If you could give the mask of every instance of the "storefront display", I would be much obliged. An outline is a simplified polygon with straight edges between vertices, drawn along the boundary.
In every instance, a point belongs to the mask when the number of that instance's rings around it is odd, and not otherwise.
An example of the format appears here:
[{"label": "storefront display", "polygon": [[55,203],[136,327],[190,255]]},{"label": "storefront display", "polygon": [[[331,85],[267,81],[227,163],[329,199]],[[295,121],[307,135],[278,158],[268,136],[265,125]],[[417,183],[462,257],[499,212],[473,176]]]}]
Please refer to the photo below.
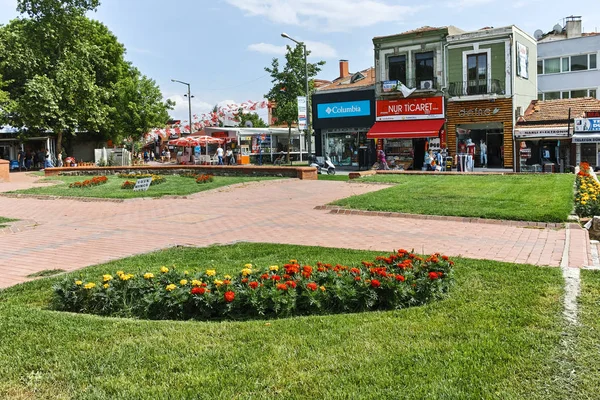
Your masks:
[{"label": "storefront display", "polygon": [[600,165],[600,118],[577,118],[575,121],[575,133],[572,138],[572,142],[576,145],[576,153],[577,163],[586,162],[595,167]]}]

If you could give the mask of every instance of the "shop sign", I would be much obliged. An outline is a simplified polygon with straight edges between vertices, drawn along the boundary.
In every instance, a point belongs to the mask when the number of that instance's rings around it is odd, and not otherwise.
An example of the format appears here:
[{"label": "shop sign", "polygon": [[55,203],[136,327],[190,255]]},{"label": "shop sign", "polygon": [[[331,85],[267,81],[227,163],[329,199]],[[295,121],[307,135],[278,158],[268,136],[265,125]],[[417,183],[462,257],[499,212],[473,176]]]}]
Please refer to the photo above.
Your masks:
[{"label": "shop sign", "polygon": [[600,118],[576,118],[575,121],[575,132],[600,132]]},{"label": "shop sign", "polygon": [[519,128],[515,129],[515,137],[519,139],[532,139],[537,138],[558,137],[562,137],[567,138],[569,135],[569,131],[566,126],[564,127],[558,127],[536,128]]},{"label": "shop sign", "polygon": [[436,97],[418,98],[413,98],[390,100],[380,100],[376,102],[376,121],[407,120],[430,119],[441,119],[445,118],[444,109],[444,98],[440,96]]},{"label": "shop sign", "polygon": [[368,116],[371,114],[371,109],[370,100],[358,100],[360,101],[355,101],[331,103],[323,103],[317,105],[317,117],[321,119],[330,118],[355,117]]},{"label": "shop sign", "polygon": [[438,151],[441,149],[440,144],[440,138],[430,138],[429,141],[429,149],[434,151]]},{"label": "shop sign", "polygon": [[572,142],[575,143],[600,143],[600,135],[598,134],[574,134],[572,138]]},{"label": "shop sign", "polygon": [[600,118],[600,110],[596,111],[586,111],[585,113],[585,117],[588,118]]},{"label": "shop sign", "polygon": [[307,100],[305,96],[299,96],[297,97],[298,119],[298,126],[299,130],[305,130],[307,127]]},{"label": "shop sign", "polygon": [[214,132],[210,135],[215,138],[228,138],[228,132]]},{"label": "shop sign", "polygon": [[500,112],[500,108],[496,107],[494,108],[482,108],[464,109],[460,110],[458,114],[459,117],[465,117],[486,116],[490,116],[498,114]]}]

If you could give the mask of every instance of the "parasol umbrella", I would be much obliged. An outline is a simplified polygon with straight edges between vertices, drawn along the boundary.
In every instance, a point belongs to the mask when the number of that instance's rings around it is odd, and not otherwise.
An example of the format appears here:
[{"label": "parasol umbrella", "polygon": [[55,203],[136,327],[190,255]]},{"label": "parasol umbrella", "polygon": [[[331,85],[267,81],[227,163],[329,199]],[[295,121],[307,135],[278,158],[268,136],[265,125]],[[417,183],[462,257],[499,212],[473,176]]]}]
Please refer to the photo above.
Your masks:
[{"label": "parasol umbrella", "polygon": [[224,141],[221,139],[210,136],[191,136],[187,138],[192,138],[198,142],[200,146],[204,146],[206,150],[206,155],[208,155],[208,144],[220,144]]}]

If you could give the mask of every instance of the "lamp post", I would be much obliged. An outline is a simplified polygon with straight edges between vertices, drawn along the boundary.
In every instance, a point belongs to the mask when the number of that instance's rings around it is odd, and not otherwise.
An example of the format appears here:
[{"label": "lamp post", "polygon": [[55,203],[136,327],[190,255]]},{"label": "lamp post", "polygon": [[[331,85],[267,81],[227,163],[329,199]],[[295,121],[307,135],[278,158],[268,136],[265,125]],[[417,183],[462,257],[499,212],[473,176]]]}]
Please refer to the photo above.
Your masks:
[{"label": "lamp post", "polygon": [[307,50],[305,42],[300,42],[294,39],[287,34],[282,32],[281,36],[290,40],[302,46],[303,46],[304,55],[305,73],[305,82],[306,100],[307,108],[306,112],[307,122],[306,129],[307,127],[308,145],[308,154],[309,160],[312,152],[311,145],[312,141],[311,122],[311,112],[309,90],[308,65],[307,62]]},{"label": "lamp post", "polygon": [[189,116],[189,132],[191,135],[192,131],[192,120],[191,103],[191,99],[192,97],[190,91],[190,83],[185,82],[173,79],[170,81],[175,82],[187,85],[188,90],[187,93],[188,100]]}]

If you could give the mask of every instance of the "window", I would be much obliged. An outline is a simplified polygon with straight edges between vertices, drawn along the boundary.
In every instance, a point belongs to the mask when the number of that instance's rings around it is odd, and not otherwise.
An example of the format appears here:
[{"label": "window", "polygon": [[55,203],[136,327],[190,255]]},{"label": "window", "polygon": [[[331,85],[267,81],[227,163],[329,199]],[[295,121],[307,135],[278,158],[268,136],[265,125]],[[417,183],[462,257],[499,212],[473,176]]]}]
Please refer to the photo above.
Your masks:
[{"label": "window", "polygon": [[580,98],[585,97],[588,95],[588,91],[584,89],[585,90],[575,90],[571,91],[571,98]]},{"label": "window", "polygon": [[548,59],[544,60],[544,74],[560,73],[561,72],[560,67],[560,58],[551,58],[553,59]]},{"label": "window", "polygon": [[596,69],[597,67],[597,55],[595,54],[590,54],[589,57],[589,68],[592,69]]},{"label": "window", "polygon": [[487,93],[487,53],[480,54],[467,55],[467,76],[468,80],[467,85],[467,94],[470,95],[483,94]]},{"label": "window", "polygon": [[537,63],[537,73],[539,74],[543,74],[543,60],[538,60]]},{"label": "window", "polygon": [[589,92],[589,97],[596,98],[597,96],[597,91],[594,89],[590,89]]},{"label": "window", "polygon": [[419,53],[415,54],[415,67],[416,87],[420,89],[421,82],[424,81],[433,80],[434,76],[434,59],[433,52],[428,52],[424,53]]},{"label": "window", "polygon": [[571,71],[576,71],[587,70],[588,68],[588,55],[581,55],[577,56],[572,56],[571,59]]},{"label": "window", "polygon": [[561,98],[564,99],[569,99],[570,97],[570,92],[568,91],[565,91],[561,92]]},{"label": "window", "polygon": [[398,80],[406,84],[406,55],[400,56],[393,56],[388,58],[388,74],[389,80]]},{"label": "window", "polygon": [[549,100],[560,99],[560,92],[546,92],[544,95],[545,100]]},{"label": "window", "polygon": [[544,94],[542,93],[538,93],[538,100],[544,100]]},{"label": "window", "polygon": [[567,57],[561,59],[562,61],[562,72],[569,72],[569,67],[570,69],[569,62],[569,58]]}]

